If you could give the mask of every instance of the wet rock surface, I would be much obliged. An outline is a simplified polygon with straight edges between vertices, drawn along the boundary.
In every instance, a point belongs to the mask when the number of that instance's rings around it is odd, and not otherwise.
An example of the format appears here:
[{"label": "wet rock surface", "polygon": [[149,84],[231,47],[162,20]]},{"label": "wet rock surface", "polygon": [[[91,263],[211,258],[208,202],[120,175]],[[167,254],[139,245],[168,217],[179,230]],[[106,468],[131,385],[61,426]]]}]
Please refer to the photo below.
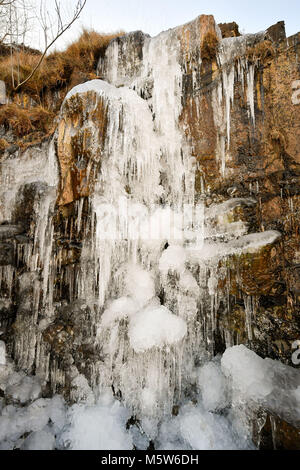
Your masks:
[{"label": "wet rock surface", "polygon": [[300,450],[300,429],[295,427],[291,425],[285,421],[271,415],[267,415],[266,421],[261,431],[260,432],[258,446],[259,450]]}]

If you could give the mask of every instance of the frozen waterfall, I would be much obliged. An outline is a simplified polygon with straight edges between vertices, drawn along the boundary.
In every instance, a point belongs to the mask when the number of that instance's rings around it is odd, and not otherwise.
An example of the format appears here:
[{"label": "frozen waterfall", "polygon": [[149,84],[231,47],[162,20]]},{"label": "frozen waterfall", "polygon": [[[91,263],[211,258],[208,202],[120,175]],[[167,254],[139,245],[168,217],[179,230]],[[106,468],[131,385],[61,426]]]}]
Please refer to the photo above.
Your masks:
[{"label": "frozen waterfall", "polygon": [[[197,162],[182,124],[183,71],[179,33],[175,28],[152,38],[144,36],[141,56],[124,62],[119,60],[127,46],[117,39],[111,43],[98,68],[103,77],[74,87],[66,96],[59,117],[59,123],[71,121],[70,130],[57,131],[47,150],[29,151],[19,161],[9,160],[2,165],[1,179],[0,235],[6,230],[18,231],[18,224],[11,223],[24,185],[34,189],[30,238],[15,245],[16,266],[0,266],[0,287],[8,303],[12,298],[13,283],[17,282],[22,300],[16,313],[15,340],[10,359],[4,342],[0,341],[0,386],[11,399],[11,405],[0,398],[0,448],[147,449],[151,440],[156,449],[254,449],[251,439],[252,420],[259,409],[279,410],[275,397],[280,389],[283,416],[289,416],[300,404],[300,381],[293,369],[270,360],[263,360],[240,343],[240,337],[217,325],[217,312],[229,313],[230,264],[279,242],[281,234],[275,230],[251,232],[242,214],[244,210],[254,211],[257,203],[254,197],[229,198],[224,202],[206,203],[210,192],[203,182],[201,195],[195,193]],[[237,67],[234,59],[243,55],[248,43],[257,39],[253,35],[222,40],[217,57],[220,74],[212,91],[212,105],[216,129],[217,155],[221,177],[226,175],[231,143],[231,109],[234,104],[234,83],[242,83],[246,93],[250,127],[255,125],[255,66],[240,59]],[[69,158],[65,151],[84,134],[89,136],[88,152],[89,160],[82,185],[90,186],[84,195],[78,185],[69,205],[58,202],[59,185],[67,185],[73,170],[63,179],[57,167],[58,150],[67,168]],[[256,307],[255,296],[244,294],[246,344],[251,345]],[[216,332],[229,349],[215,357]],[[71,165],[79,172],[84,164],[83,155],[76,154]],[[101,135],[97,112],[101,108],[105,114],[105,131]],[[76,124],[76,107],[83,102],[80,126]],[[285,366],[289,381],[279,389]],[[52,398],[42,394],[48,383]],[[65,263],[65,256],[75,257],[76,262]],[[17,279],[17,269],[21,265],[23,274]],[[70,207],[70,215],[59,218]],[[195,46],[191,39],[189,55]]]}]

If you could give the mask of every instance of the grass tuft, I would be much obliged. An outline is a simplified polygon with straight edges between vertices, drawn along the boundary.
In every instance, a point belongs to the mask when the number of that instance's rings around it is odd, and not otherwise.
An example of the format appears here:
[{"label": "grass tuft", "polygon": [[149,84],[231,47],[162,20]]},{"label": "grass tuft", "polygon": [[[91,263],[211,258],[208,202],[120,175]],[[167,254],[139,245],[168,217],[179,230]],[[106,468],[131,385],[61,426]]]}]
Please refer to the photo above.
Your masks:
[{"label": "grass tuft", "polygon": [[[74,71],[79,71],[85,74],[91,73],[95,73],[97,63],[100,57],[104,55],[106,49],[110,41],[114,38],[120,36],[123,32],[111,34],[102,34],[92,30],[88,30],[84,29],[78,40],[70,44],[65,51],[56,51],[49,54],[44,60],[35,75],[21,88],[21,92],[27,94],[31,97],[39,102],[42,98],[43,93],[47,90],[59,87],[65,87],[70,83],[72,75]],[[11,56],[5,55],[0,57],[0,80],[5,81],[8,93],[11,97],[14,93],[14,86],[26,79],[26,78],[37,63],[40,56],[27,50],[17,51]]]},{"label": "grass tuft", "polygon": [[[40,67],[31,79],[23,85],[17,93],[14,89],[16,85],[26,79],[39,60],[40,52],[29,49],[17,50],[10,56],[6,50],[0,51],[0,79],[5,82],[10,103],[0,107],[0,125],[4,126],[6,130],[10,130],[19,140],[19,145],[24,146],[42,139],[54,130],[54,119],[60,108],[62,101],[70,88],[89,79],[96,78],[96,69],[99,58],[104,56],[107,47],[112,39],[125,33],[121,32],[110,34],[102,34],[92,30],[83,29],[81,35],[63,51],[55,51],[46,56]],[[2,147],[0,142],[0,152]]]}]

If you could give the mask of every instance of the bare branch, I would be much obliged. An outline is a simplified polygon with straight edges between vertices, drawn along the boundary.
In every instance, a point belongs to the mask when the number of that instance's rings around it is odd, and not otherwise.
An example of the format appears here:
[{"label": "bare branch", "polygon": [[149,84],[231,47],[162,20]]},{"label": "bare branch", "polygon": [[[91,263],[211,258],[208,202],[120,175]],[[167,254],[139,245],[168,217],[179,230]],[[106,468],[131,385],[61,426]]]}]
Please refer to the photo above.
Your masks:
[{"label": "bare branch", "polygon": [[[79,17],[86,4],[87,0],[77,0],[70,19],[64,17],[62,7],[59,0],[54,0],[54,20],[49,12],[43,0],[41,0],[39,14],[35,13],[35,19],[39,22],[42,31],[44,36],[44,48],[36,64],[32,70],[24,80],[20,82],[19,78],[20,54],[22,43],[24,46],[26,33],[30,30],[31,21],[34,17],[30,16],[33,8],[29,0],[0,0],[0,34],[10,47],[12,74],[12,85],[14,90],[17,91],[29,81],[35,74],[41,65],[49,50],[54,44],[74,23]],[[15,50],[18,56],[16,68],[17,79],[14,73],[14,65],[13,56]],[[4,24],[2,29],[1,24],[2,11],[3,12]],[[54,33],[54,23],[56,23],[55,31]],[[20,37],[23,41],[20,45]]]}]

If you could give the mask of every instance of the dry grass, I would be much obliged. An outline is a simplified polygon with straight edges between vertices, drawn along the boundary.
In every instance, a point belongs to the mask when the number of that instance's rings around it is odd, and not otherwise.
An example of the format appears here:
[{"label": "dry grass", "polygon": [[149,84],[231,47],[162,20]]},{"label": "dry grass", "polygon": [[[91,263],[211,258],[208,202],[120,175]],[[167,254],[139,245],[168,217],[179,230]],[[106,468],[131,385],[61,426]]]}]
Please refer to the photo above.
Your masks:
[{"label": "dry grass", "polygon": [[125,32],[120,32],[112,34],[100,34],[93,30],[86,30],[84,29],[79,39],[68,47],[64,53],[66,63],[68,63],[69,67],[76,68],[84,72],[94,70],[100,57],[104,55],[106,49],[110,41],[116,37],[123,35]]},{"label": "dry grass", "polygon": [[[123,32],[111,34],[101,34],[91,30],[83,30],[78,40],[69,45],[64,51],[56,51],[48,55],[44,60],[34,76],[16,93],[13,87],[25,80],[38,61],[40,56],[36,51],[30,50],[16,51],[12,57],[6,54],[0,55],[0,79],[6,83],[7,92],[13,102],[0,108],[0,125],[4,125],[7,130],[11,130],[21,141],[20,145],[40,139],[52,132],[54,119],[69,88],[83,81],[96,77],[96,68],[99,58],[103,56],[110,41],[114,38],[124,34]],[[60,89],[59,94],[53,94]]]},{"label": "dry grass", "polygon": [[4,152],[9,146],[8,141],[7,143],[6,139],[2,138],[0,140],[0,153]]},{"label": "dry grass", "polygon": [[[14,85],[17,85],[17,80],[21,81],[27,77],[32,69],[36,64],[38,60],[38,56],[23,51],[21,52],[15,53],[12,57],[6,56],[0,58],[0,79],[6,83],[7,90],[10,95],[13,91]],[[32,81],[27,84],[26,90],[29,94],[33,94],[35,89],[34,82]]]},{"label": "dry grass", "polygon": [[[69,45],[65,51],[52,53],[47,56],[34,76],[20,90],[39,102],[45,90],[67,86],[71,79],[72,74],[75,70],[80,71],[86,74],[95,72],[96,66],[100,56],[104,55],[106,49],[110,41],[114,38],[125,33],[105,34],[101,34],[94,31],[83,30],[78,40]],[[24,51],[17,52],[11,57],[6,55],[0,58],[0,79],[5,81],[9,95],[14,95],[14,85],[24,80],[37,63],[39,59],[39,55]],[[14,72],[12,79],[12,68]]]},{"label": "dry grass", "polygon": [[14,103],[6,105],[0,107],[0,125],[4,126],[6,130],[11,130],[17,138],[27,137],[26,141],[35,139],[37,133],[45,135],[51,132],[53,125],[54,114],[40,106],[36,106],[31,108],[24,108]]}]

